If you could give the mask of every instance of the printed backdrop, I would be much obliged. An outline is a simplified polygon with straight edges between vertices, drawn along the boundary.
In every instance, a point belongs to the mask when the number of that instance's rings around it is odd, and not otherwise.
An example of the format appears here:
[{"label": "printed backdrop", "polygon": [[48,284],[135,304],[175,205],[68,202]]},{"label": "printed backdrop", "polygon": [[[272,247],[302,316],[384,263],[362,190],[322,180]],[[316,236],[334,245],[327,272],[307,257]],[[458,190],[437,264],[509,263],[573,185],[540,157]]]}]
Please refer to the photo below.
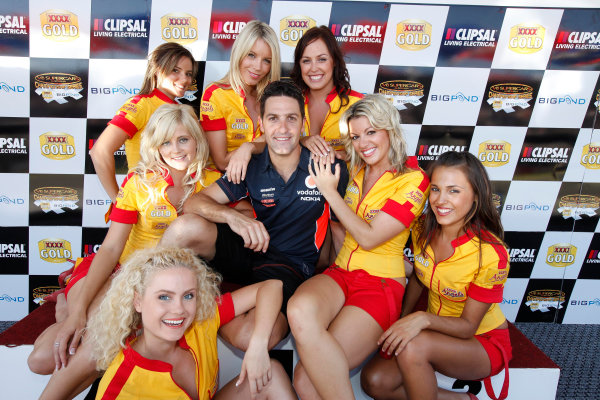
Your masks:
[{"label": "printed backdrop", "polygon": [[[446,150],[468,150],[482,160],[494,183],[494,200],[501,213],[512,262],[502,307],[510,321],[556,321],[562,323],[600,323],[600,134],[596,131],[600,89],[600,9],[535,9],[489,6],[443,6],[334,1],[164,0],[28,0],[0,4],[0,237],[0,320],[18,320],[40,304],[42,297],[56,288],[58,274],[71,266],[69,260],[96,252],[107,230],[103,217],[109,203],[87,153],[112,116],[125,100],[139,91],[148,52],[165,41],[176,41],[190,48],[200,66],[194,85],[181,101],[197,107],[203,87],[226,73],[232,43],[248,20],[259,19],[268,22],[279,35],[285,76],[290,70],[295,44],[307,28],[324,24],[332,30],[346,55],[353,89],[365,93],[383,93],[399,110],[411,154],[416,154],[423,168]],[[123,148],[116,152],[118,176],[126,174]]]}]

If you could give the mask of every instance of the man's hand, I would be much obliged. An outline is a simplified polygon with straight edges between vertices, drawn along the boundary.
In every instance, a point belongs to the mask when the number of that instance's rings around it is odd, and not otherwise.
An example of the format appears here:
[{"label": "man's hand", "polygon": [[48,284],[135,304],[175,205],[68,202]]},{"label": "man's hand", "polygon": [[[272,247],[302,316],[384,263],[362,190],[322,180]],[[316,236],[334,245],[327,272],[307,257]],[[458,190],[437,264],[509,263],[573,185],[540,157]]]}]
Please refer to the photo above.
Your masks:
[{"label": "man's hand", "polygon": [[239,213],[228,216],[227,222],[233,232],[234,232],[242,237],[244,241],[244,246],[256,252],[260,251],[264,253],[268,248],[270,237],[262,222],[253,219]]}]

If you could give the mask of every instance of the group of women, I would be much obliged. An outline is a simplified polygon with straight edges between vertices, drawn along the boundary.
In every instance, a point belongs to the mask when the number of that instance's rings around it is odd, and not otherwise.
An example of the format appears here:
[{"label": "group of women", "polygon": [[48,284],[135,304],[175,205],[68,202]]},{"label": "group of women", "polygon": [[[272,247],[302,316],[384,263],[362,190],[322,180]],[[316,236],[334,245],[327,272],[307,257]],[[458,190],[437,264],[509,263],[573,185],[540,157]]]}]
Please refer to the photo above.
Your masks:
[{"label": "group of women", "polygon": [[[100,181],[113,202],[110,212],[111,226],[97,255],[79,260],[66,288],[66,311],[57,314],[57,322],[40,335],[28,360],[34,373],[53,374],[41,398],[71,399],[99,376],[95,369],[105,371],[96,398],[295,398],[354,398],[347,371],[363,363],[379,346],[381,355],[376,355],[363,369],[361,380],[364,391],[378,399],[473,399],[475,395],[438,389],[434,371],[462,379],[483,379],[504,370],[511,356],[506,320],[498,307],[508,270],[508,259],[498,214],[492,203],[490,182],[482,164],[469,153],[445,153],[424,174],[414,157],[408,157],[397,110],[383,97],[352,92],[343,56],[331,31],[325,27],[310,28],[298,42],[291,78],[305,93],[306,123],[301,143],[314,154],[310,174],[344,229],[330,230],[333,265],[301,285],[288,304],[288,319],[301,358],[294,371],[293,388],[281,366],[268,356],[268,341],[281,304],[281,282],[268,280],[221,296],[218,290],[219,278],[187,250],[156,247],[164,230],[180,214],[185,200],[227,172],[227,180],[243,180],[250,156],[265,149],[258,123],[258,100],[267,84],[280,78],[280,59],[277,35],[266,23],[250,21],[233,44],[229,73],[203,91],[199,121],[192,107],[177,104],[195,76],[196,64],[190,52],[175,43],[162,44],[151,53],[141,92],[127,101],[113,118],[90,152]],[[218,391],[216,336],[219,327],[255,306],[255,330],[243,360],[241,375]],[[120,187],[116,183],[113,153],[125,143],[130,173]],[[333,156],[347,161],[352,176],[343,199],[336,190],[340,170],[331,170]],[[403,247],[412,234],[415,274],[407,281]],[[430,292],[427,312],[412,312],[424,286]]]}]

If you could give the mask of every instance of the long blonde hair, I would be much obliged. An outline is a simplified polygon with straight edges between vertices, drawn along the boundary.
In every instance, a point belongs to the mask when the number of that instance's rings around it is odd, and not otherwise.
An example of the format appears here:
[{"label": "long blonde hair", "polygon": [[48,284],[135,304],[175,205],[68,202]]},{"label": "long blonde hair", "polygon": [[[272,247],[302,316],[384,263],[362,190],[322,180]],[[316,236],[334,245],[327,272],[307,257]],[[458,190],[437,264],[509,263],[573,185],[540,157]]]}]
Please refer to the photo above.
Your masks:
[{"label": "long blonde hair", "polygon": [[364,162],[357,151],[353,148],[352,139],[349,133],[349,124],[350,120],[360,117],[366,117],[373,128],[387,131],[389,137],[390,145],[388,155],[388,159],[396,175],[406,172],[407,147],[400,124],[401,124],[399,113],[391,103],[384,96],[377,94],[372,94],[367,96],[350,106],[342,115],[339,121],[339,126],[341,135],[346,151],[350,156],[350,171],[354,176],[364,166]]},{"label": "long blonde hair", "polygon": [[161,144],[170,140],[179,126],[183,126],[196,141],[196,153],[192,162],[188,167],[183,181],[184,189],[184,195],[181,201],[176,205],[177,211],[181,212],[185,200],[194,193],[197,182],[203,183],[203,174],[208,158],[208,144],[204,134],[198,122],[197,117],[192,107],[188,105],[172,104],[166,104],[161,106],[153,113],[142,134],[140,150],[140,161],[133,170],[140,178],[140,183],[148,193],[150,203],[156,203],[162,194],[151,188],[168,173],[168,167],[160,155],[159,150]]},{"label": "long blonde hair", "polygon": [[156,47],[149,56],[147,67],[141,88],[139,93],[140,95],[149,94],[157,87],[158,81],[171,72],[183,56],[189,58],[192,63],[193,72],[193,79],[195,79],[197,71],[197,65],[192,54],[189,50],[177,43],[168,42],[170,43],[164,43]]},{"label": "long blonde hair", "polygon": [[216,299],[219,294],[219,285],[222,278],[213,271],[189,249],[156,247],[135,252],[121,268],[112,282],[97,311],[90,319],[88,326],[88,333],[93,345],[92,356],[96,361],[98,370],[105,370],[121,349],[125,349],[127,338],[141,325],[141,314],[134,309],[134,294],[142,295],[156,273],[176,267],[182,267],[190,270],[197,276],[197,287],[196,300],[197,304],[196,319],[201,321],[212,317],[216,309]]},{"label": "long blonde hair", "polygon": [[247,94],[249,89],[242,79],[240,69],[240,65],[244,57],[248,55],[252,47],[258,39],[264,40],[270,48],[271,52],[271,67],[270,71],[257,85],[257,99],[261,96],[264,89],[269,83],[274,81],[279,80],[281,71],[281,60],[279,42],[276,34],[272,28],[266,23],[256,20],[252,20],[243,28],[233,44],[230,59],[230,67],[228,73],[221,79],[214,83],[220,86],[230,86],[239,96],[243,90]]}]

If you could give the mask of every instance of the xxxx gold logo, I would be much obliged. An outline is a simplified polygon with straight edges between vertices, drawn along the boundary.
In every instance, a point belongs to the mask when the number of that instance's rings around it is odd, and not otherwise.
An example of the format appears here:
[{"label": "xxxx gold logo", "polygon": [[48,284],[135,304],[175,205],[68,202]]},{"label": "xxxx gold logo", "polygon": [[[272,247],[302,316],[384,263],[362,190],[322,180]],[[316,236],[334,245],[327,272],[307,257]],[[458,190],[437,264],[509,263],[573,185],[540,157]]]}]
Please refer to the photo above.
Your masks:
[{"label": "xxxx gold logo", "polygon": [[66,42],[76,40],[79,36],[78,16],[69,11],[63,10],[48,10],[40,14],[41,28],[43,36],[51,40],[59,42]]},{"label": "xxxx gold logo", "polygon": [[581,215],[585,215],[592,217],[596,215],[595,210],[600,207],[600,197],[592,195],[574,194],[562,196],[559,202],[559,207],[557,211],[562,214],[564,219],[571,218],[575,220],[581,219]]},{"label": "xxxx gold logo", "polygon": [[40,142],[40,149],[43,156],[55,160],[64,160],[69,159],[75,156],[74,137],[68,134],[59,132],[47,132],[39,136]]},{"label": "xxxx gold logo", "polygon": [[431,24],[423,20],[409,19],[398,23],[396,27],[396,45],[404,50],[415,51],[422,50],[430,46],[431,40],[432,27]]},{"label": "xxxx gold logo", "polygon": [[308,29],[316,26],[316,21],[307,16],[301,16],[295,15],[286,17],[280,20],[280,41],[288,46],[295,47],[298,41]]},{"label": "xxxx gold logo", "polygon": [[479,150],[478,157],[484,166],[489,167],[499,167],[508,163],[510,154],[511,145],[505,141],[497,140],[491,140],[480,143]]},{"label": "xxxx gold logo", "polygon": [[72,258],[71,243],[63,239],[58,239],[50,238],[48,239],[43,239],[38,242],[39,253],[42,260],[52,263],[64,263]]},{"label": "xxxx gold logo", "polygon": [[542,49],[545,33],[545,28],[540,25],[524,25],[520,24],[512,27],[510,31],[509,49],[520,54],[531,54],[539,51]]},{"label": "xxxx gold logo", "polygon": [[174,42],[182,44],[195,42],[198,38],[198,25],[197,18],[187,13],[173,13],[162,16],[161,20],[161,31],[162,39],[168,42]]},{"label": "xxxx gold logo", "polygon": [[581,165],[588,169],[600,169],[600,143],[596,142],[587,144],[583,147],[582,152],[582,156],[580,162]]},{"label": "xxxx gold logo", "polygon": [[574,264],[577,249],[575,246],[568,244],[562,243],[558,243],[560,244],[555,244],[548,247],[546,262],[549,265],[555,267],[565,267]]},{"label": "xxxx gold logo", "polygon": [[491,85],[488,95],[487,103],[491,105],[495,112],[502,110],[508,113],[514,112],[515,111],[514,107],[519,107],[523,109],[527,108],[530,106],[528,102],[533,99],[533,88],[528,85],[516,83],[504,83],[500,84]]},{"label": "xxxx gold logo", "polygon": [[79,200],[78,194],[75,189],[63,187],[43,187],[34,189],[34,204],[42,209],[46,213],[52,211],[58,214],[64,213],[63,208],[68,208],[74,210],[78,208],[77,203]]},{"label": "xxxx gold logo", "polygon": [[33,289],[32,294],[32,301],[38,305],[41,305],[45,303],[44,298],[45,297],[60,289],[60,287],[58,286],[44,286],[42,287],[38,287]]},{"label": "xxxx gold logo", "polygon": [[424,95],[424,85],[418,82],[405,80],[391,80],[380,83],[378,88],[378,92],[388,98],[398,110],[404,110],[408,108],[405,105],[406,103],[411,104],[415,107],[422,104],[420,100]]},{"label": "xxxx gold logo", "polygon": [[63,104],[67,103],[66,97],[71,97],[76,100],[77,100],[83,97],[79,92],[83,90],[82,79],[77,75],[62,73],[43,73],[34,77],[34,84],[36,88],[35,93],[41,96],[48,103],[55,101],[59,104]]},{"label": "xxxx gold logo", "polygon": [[565,300],[565,294],[563,291],[551,289],[543,289],[541,290],[533,290],[527,294],[527,300],[525,304],[530,307],[531,311],[535,311],[548,312],[550,307],[557,309],[563,308],[562,304]]},{"label": "xxxx gold logo", "polygon": [[158,205],[149,210],[149,214],[151,218],[167,218],[171,217],[172,213],[166,205]]}]

